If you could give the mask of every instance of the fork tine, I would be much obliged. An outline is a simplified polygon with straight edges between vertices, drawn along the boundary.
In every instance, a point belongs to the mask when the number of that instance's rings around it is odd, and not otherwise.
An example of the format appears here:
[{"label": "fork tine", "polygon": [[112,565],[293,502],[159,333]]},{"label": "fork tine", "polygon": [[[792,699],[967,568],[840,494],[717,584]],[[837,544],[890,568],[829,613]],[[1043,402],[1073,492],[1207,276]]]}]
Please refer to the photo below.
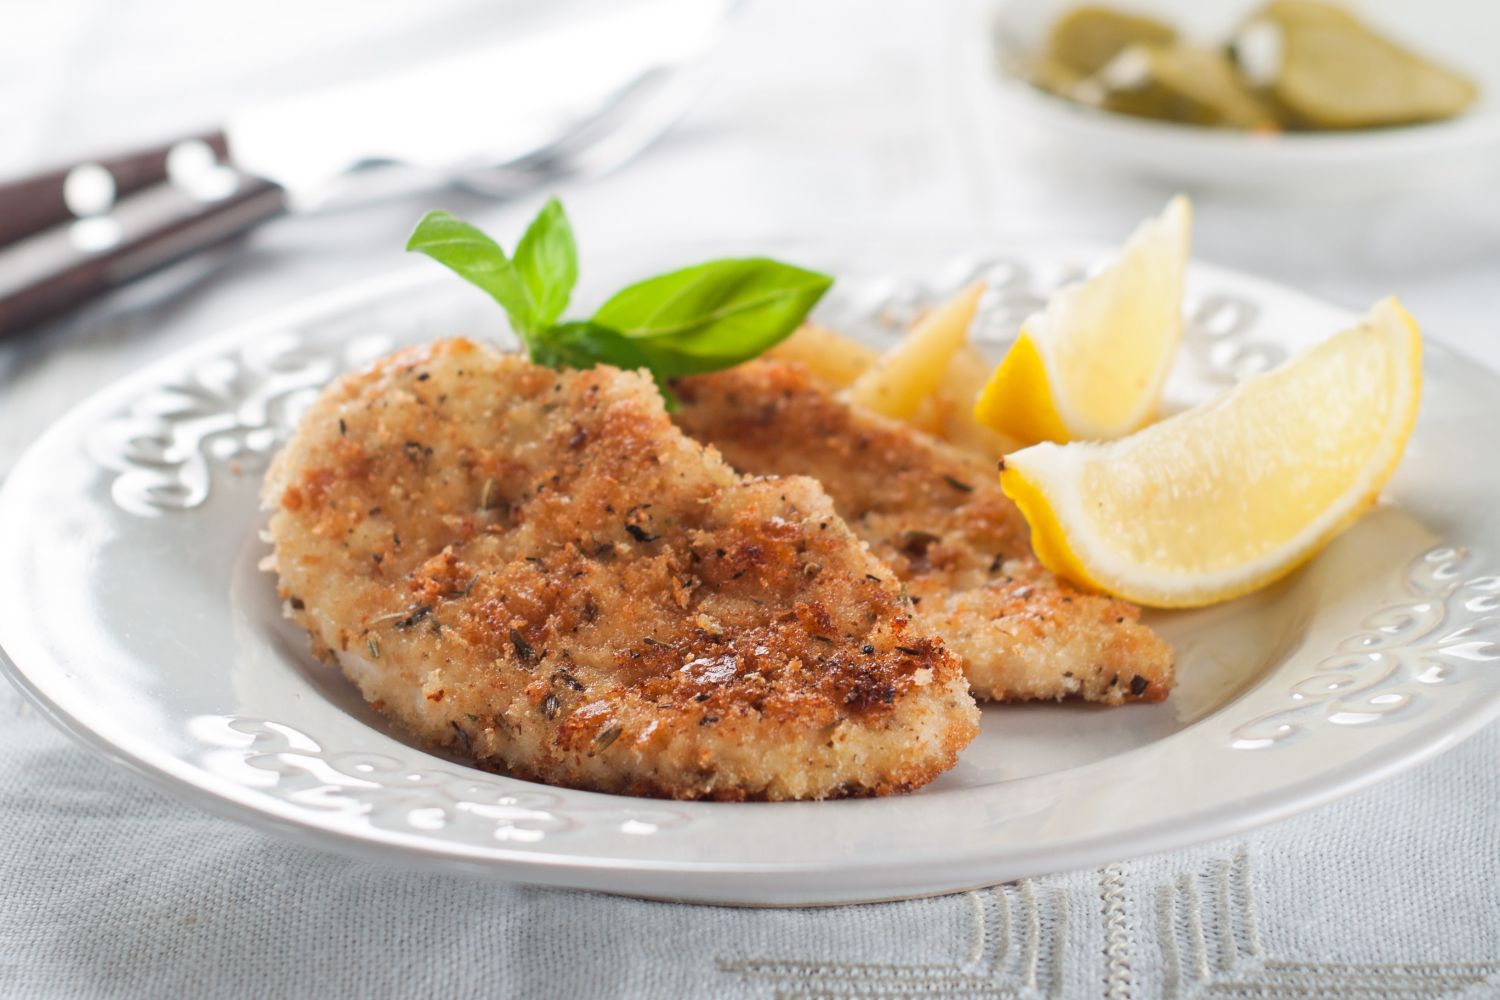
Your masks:
[{"label": "fork tine", "polygon": [[[545,179],[604,172],[640,150],[669,126],[686,108],[690,95],[677,69],[657,65],[624,85],[600,108],[550,142],[504,163],[464,171],[452,177],[455,183],[483,194],[505,198],[535,187]],[[672,97],[670,115],[648,113],[661,103],[664,96]],[[629,142],[617,141],[623,136],[629,136]],[[610,155],[599,155],[600,150],[610,151]]]}]

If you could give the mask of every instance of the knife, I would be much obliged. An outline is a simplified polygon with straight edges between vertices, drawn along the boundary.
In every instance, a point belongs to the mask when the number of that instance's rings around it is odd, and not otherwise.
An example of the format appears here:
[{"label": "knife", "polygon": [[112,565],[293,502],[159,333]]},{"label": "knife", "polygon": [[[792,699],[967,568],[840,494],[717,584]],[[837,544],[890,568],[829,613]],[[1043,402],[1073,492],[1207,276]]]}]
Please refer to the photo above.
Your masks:
[{"label": "knife", "polygon": [[555,17],[524,33],[447,56],[439,61],[238,112],[221,127],[132,153],[79,163],[0,184],[0,340],[145,273],[233,237],[282,214],[458,183],[488,193],[507,193],[575,172],[600,172],[640,150],[684,111],[688,97],[680,68],[699,59],[716,38],[731,0],[646,0],[614,8],[593,6],[587,16]]}]

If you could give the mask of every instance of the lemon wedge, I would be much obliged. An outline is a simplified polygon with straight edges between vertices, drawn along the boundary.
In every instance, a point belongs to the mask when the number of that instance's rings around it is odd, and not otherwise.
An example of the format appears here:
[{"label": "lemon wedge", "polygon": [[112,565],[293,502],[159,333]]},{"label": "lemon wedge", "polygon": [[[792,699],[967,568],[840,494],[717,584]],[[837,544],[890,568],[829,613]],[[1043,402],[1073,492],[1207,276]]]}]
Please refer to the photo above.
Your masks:
[{"label": "lemon wedge", "polygon": [[926,315],[896,344],[879,356],[873,365],[852,382],[848,389],[849,402],[897,420],[911,421],[924,403],[939,391],[950,363],[965,343],[985,287],[984,282],[974,282]]},{"label": "lemon wedge", "polygon": [[1042,443],[1011,454],[1002,462],[1001,487],[1018,505],[1031,526],[1033,546],[1042,562],[1061,577],[1138,603],[1161,607],[1199,606],[1236,597],[1270,583],[1305,562],[1372,504],[1398,464],[1415,423],[1421,388],[1421,339],[1417,325],[1394,298],[1379,302],[1359,324],[1326,340],[1276,370],[1249,378],[1221,399],[1178,414],[1117,442],[1058,444]]},{"label": "lemon wedge", "polygon": [[996,431],[1023,442],[1114,439],[1140,428],[1154,416],[1165,380],[1174,359],[1182,331],[1181,305],[1183,277],[1189,251],[1191,212],[1189,201],[1180,195],[1172,199],[1161,215],[1140,225],[1114,262],[1088,279],[1058,289],[1042,311],[1026,318],[1014,343],[991,376],[975,405],[975,419]]}]

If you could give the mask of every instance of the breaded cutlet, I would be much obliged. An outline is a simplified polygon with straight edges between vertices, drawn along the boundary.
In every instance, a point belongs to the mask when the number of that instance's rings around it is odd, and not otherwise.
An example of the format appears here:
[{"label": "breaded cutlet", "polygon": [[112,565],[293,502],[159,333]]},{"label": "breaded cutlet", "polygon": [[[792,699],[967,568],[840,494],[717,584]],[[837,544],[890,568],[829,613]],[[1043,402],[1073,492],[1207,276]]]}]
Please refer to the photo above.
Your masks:
[{"label": "breaded cutlet", "polygon": [[423,741],[519,776],[591,790],[699,799],[807,799],[902,792],[923,785],[949,767],[977,731],[977,714],[957,658],[911,616],[895,576],[847,529],[819,484],[807,478],[746,478],[673,426],[649,377],[608,368],[558,372],[462,339],[400,351],[328,387],[268,472],[263,493],[287,612],[311,634],[315,651],[337,661],[373,705]]},{"label": "breaded cutlet", "polygon": [[795,363],[760,359],[717,373],[680,380],[675,386],[682,403],[675,421],[691,436],[718,449],[734,468],[749,474],[809,476],[819,480],[850,527],[899,578],[916,604],[918,619],[962,659],[975,693],[982,698],[1011,701],[1078,697],[1107,704],[1163,700],[1174,683],[1174,655],[1167,643],[1140,621],[1140,609],[1124,601],[1080,591],[1058,580],[1035,560],[1024,517],[1000,489],[993,466],[913,428],[849,405]]}]

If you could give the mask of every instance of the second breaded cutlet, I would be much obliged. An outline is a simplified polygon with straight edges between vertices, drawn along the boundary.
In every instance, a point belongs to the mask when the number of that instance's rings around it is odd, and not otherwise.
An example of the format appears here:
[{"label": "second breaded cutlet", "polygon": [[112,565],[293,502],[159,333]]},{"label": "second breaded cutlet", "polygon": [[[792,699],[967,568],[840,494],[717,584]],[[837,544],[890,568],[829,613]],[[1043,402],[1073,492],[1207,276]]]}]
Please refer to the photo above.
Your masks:
[{"label": "second breaded cutlet", "polygon": [[683,404],[674,418],[688,434],[719,449],[733,467],[750,474],[811,476],[821,483],[848,524],[903,581],[923,623],[936,631],[963,660],[973,691],[982,698],[1011,701],[1081,698],[1104,703],[1163,700],[1174,683],[1174,656],[1168,644],[1140,621],[1140,610],[1127,602],[1080,591],[1058,580],[1035,560],[1022,514],[1001,490],[992,466],[915,429],[848,405],[796,363],[760,360],[722,372],[680,380],[675,386]]},{"label": "second breaded cutlet", "polygon": [[282,594],[319,653],[337,661],[373,704],[422,740],[524,777],[599,791],[704,799],[807,799],[900,792],[921,786],[949,767],[977,731],[977,713],[957,659],[908,613],[893,575],[848,531],[818,483],[805,478],[747,479],[674,427],[650,378],[609,368],[557,372],[467,341],[447,340],[397,353],[331,385],[311,408],[270,471],[264,489]]}]

